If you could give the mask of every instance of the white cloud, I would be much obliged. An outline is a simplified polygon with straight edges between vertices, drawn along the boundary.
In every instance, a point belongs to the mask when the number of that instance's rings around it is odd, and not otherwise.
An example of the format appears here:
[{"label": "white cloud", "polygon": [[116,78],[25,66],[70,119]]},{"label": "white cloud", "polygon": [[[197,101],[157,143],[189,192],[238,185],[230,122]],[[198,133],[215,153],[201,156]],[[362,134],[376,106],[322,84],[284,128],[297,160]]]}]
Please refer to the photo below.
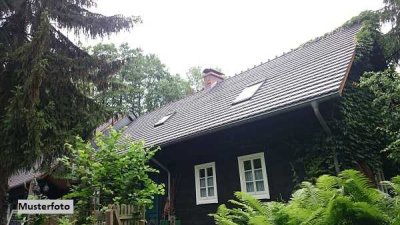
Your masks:
[{"label": "white cloud", "polygon": [[119,14],[141,16],[143,23],[138,25],[129,33],[120,33],[102,41],[117,43],[127,42],[134,47],[140,47],[147,53],[153,53],[159,56],[162,62],[166,64],[173,73],[184,74],[190,66],[219,67],[228,75],[232,75],[290,50],[307,41],[332,30],[341,25],[352,17],[358,15],[361,11],[369,9],[375,10],[383,7],[382,0],[337,0],[333,1],[323,0],[285,0],[281,1],[257,0],[240,1],[236,0],[205,0],[199,1],[179,0],[99,0],[97,11],[106,15]]}]

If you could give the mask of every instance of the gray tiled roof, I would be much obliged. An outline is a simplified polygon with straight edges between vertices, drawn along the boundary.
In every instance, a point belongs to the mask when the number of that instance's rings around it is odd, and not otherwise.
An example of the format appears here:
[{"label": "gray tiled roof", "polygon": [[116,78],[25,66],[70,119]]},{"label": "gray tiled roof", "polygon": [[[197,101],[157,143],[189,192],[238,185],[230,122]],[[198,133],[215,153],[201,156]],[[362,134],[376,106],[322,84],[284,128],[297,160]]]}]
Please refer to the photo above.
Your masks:
[{"label": "gray tiled roof", "polygon": [[[199,135],[229,126],[245,122],[249,119],[259,118],[311,101],[333,96],[339,96],[340,88],[346,77],[354,55],[356,42],[355,36],[360,27],[359,25],[336,31],[331,34],[317,39],[297,49],[230,78],[218,84],[211,89],[202,91],[143,115],[130,124],[125,133],[131,140],[144,140],[147,145],[163,145],[193,136]],[[264,83],[251,99],[242,103],[232,106],[232,101],[249,85],[260,81],[264,81]],[[161,126],[153,127],[160,118],[172,112],[177,112]]]},{"label": "gray tiled roof", "polygon": [[40,178],[45,174],[41,172],[36,172],[32,170],[30,171],[26,171],[20,172],[10,177],[8,183],[10,189],[11,189],[29,182],[33,179],[36,178]]},{"label": "gray tiled roof", "polygon": [[125,127],[134,120],[131,118],[135,118],[131,115],[126,115],[116,120],[113,118],[111,118],[106,122],[102,124],[96,128],[96,132],[107,132],[108,129],[112,127],[114,129],[118,131],[119,130]]}]

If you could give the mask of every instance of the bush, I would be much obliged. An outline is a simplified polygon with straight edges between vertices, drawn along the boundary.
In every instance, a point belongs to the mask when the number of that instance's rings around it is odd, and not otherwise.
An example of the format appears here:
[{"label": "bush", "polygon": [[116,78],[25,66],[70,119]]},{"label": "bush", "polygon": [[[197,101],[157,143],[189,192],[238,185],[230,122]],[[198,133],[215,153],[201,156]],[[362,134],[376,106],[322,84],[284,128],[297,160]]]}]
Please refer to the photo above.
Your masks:
[{"label": "bush", "polygon": [[140,206],[151,206],[154,196],[160,194],[164,194],[164,185],[155,183],[148,174],[159,172],[149,165],[149,161],[154,155],[158,149],[154,149],[146,148],[143,142],[131,142],[122,138],[121,133],[111,129],[108,136],[99,134],[96,139],[95,144],[90,142],[84,142],[79,136],[74,145],[66,145],[70,151],[70,156],[61,159],[68,170],[68,178],[72,180],[74,184],[70,193],[64,197],[75,199],[75,211],[78,213],[77,224],[89,224],[93,222],[93,210],[100,210],[105,208],[110,204],[126,204]]},{"label": "bush", "polygon": [[393,178],[391,182],[385,182],[385,184],[391,187],[391,195],[382,192],[371,186],[367,178],[359,172],[354,170],[345,170],[337,176],[324,175],[319,177],[315,183],[303,182],[300,189],[294,192],[291,199],[288,203],[278,202],[261,202],[246,193],[237,192],[235,195],[238,200],[232,200],[229,202],[236,206],[235,208],[229,208],[224,205],[219,206],[217,213],[212,215],[218,225],[298,225],[302,224],[317,225],[341,225],[358,224],[362,225],[377,224],[400,224],[400,176]]}]

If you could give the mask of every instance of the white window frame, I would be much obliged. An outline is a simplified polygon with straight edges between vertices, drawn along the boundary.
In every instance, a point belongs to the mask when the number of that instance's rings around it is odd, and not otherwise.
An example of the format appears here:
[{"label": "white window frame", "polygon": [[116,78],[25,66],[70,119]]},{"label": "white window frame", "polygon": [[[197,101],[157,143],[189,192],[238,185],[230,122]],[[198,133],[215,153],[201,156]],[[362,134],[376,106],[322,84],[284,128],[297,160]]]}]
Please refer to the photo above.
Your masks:
[{"label": "white window frame", "polygon": [[[266,170],[264,152],[260,152],[260,153],[251,154],[238,157],[239,174],[240,176],[241,191],[250,194],[256,198],[257,199],[270,199],[269,187],[268,182],[268,178]],[[253,160],[255,159],[260,159],[261,161],[261,166],[263,178],[264,186],[265,191],[256,191],[256,186],[254,186],[255,191],[253,192],[247,192],[246,187],[246,183],[244,169],[244,161]],[[254,174],[254,167],[252,167],[253,175],[253,181],[255,177]],[[253,161],[252,164],[253,166]]]},{"label": "white window frame", "polygon": [[172,113],[170,113],[164,116],[160,119],[154,124],[154,127],[158,127],[158,126],[162,125],[168,120],[176,113],[174,112]]},{"label": "white window frame", "polygon": [[256,93],[260,88],[263,85],[264,81],[259,81],[261,82],[254,83],[250,85],[243,89],[241,93],[233,100],[232,105],[241,104],[239,103],[245,102],[251,99]]},{"label": "white window frame", "polygon": [[[209,163],[202,164],[198,165],[195,165],[194,169],[195,175],[195,179],[196,199],[196,204],[198,205],[205,204],[218,203],[218,195],[216,177],[217,176],[216,171],[215,162],[211,162]],[[213,172],[214,196],[208,197],[201,197],[200,192],[200,170],[205,168],[205,172],[207,173],[207,168],[212,168]],[[206,180],[207,194],[208,192],[207,179]],[[208,174],[206,174],[206,179],[207,175]]]}]

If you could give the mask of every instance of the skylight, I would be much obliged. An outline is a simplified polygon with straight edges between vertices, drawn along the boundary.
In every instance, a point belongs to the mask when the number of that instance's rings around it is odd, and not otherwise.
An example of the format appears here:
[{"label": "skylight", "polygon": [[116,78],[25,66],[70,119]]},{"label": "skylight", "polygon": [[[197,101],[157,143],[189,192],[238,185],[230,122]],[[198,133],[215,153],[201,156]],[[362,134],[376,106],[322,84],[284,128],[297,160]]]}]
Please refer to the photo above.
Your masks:
[{"label": "skylight", "polygon": [[232,105],[240,103],[250,99],[253,96],[263,83],[264,82],[258,82],[258,83],[251,85],[245,88],[236,98],[232,103]]},{"label": "skylight", "polygon": [[155,123],[154,127],[155,127],[159,126],[163,124],[173,115],[175,114],[173,113],[169,113],[171,114],[168,114],[164,116],[156,123]]}]

